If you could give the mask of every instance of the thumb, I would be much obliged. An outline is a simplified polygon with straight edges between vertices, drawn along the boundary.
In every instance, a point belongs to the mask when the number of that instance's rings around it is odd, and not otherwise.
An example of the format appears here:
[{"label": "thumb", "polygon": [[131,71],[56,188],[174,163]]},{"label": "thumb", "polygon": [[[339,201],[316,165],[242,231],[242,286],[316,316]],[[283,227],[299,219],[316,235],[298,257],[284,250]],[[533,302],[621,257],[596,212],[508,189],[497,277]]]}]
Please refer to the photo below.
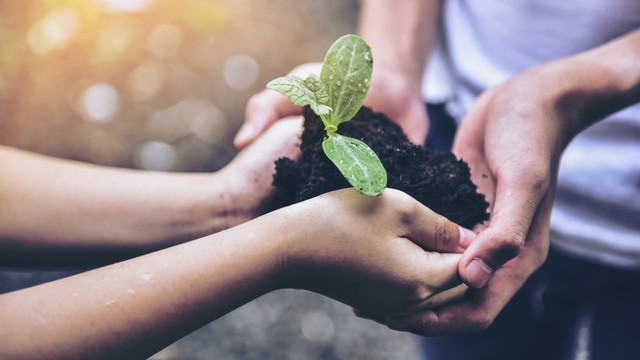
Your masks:
[{"label": "thumb", "polygon": [[422,248],[428,251],[435,251],[445,253],[461,253],[474,241],[476,234],[472,231],[456,224],[443,216],[436,213],[427,207],[412,199],[413,209],[410,222],[409,217],[405,219],[406,232],[405,236]]},{"label": "thumb", "polygon": [[245,121],[234,138],[234,145],[240,149],[244,148],[264,132],[273,123],[281,118],[293,115],[300,115],[302,112],[302,107],[294,106],[288,98],[272,90],[265,90],[255,95],[248,101],[245,113]]},{"label": "thumb", "polygon": [[535,214],[548,187],[544,181],[537,182],[530,178],[525,180],[520,176],[513,176],[511,181],[497,181],[496,194],[492,218],[487,228],[481,232],[469,246],[463,255],[458,267],[459,275],[466,284],[475,288],[482,288],[490,279],[494,272],[504,264],[518,255],[522,249]]}]

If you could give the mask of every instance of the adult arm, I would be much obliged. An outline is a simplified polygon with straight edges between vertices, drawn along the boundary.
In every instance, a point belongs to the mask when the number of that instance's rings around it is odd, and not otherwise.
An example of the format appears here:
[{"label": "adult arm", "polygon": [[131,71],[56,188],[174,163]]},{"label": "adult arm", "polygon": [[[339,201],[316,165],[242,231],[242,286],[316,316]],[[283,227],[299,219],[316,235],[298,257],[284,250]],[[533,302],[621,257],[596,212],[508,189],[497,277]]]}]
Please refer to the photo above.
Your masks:
[{"label": "adult arm", "polygon": [[[428,130],[428,121],[420,91],[423,70],[426,64],[427,56],[435,37],[441,0],[408,0],[404,1],[362,0],[358,33],[371,46],[374,60],[374,68],[371,85],[365,103],[377,111],[383,112],[400,124],[411,141],[422,145]],[[251,98],[246,107],[245,122],[234,139],[236,147],[243,148],[253,141],[272,123],[283,117],[301,114],[301,108],[293,105],[288,98],[272,90],[264,90]],[[291,73],[304,77],[311,73],[320,74],[321,63],[308,63],[295,68]]]},{"label": "adult arm", "polygon": [[422,334],[436,334],[465,332],[487,328],[523,283],[546,259],[549,243],[549,221],[560,156],[564,148],[575,135],[595,122],[610,114],[640,101],[640,29],[586,52],[535,67],[483,94],[463,121],[454,145],[454,152],[470,163],[474,180],[492,205],[492,217],[486,227],[464,253],[459,265],[459,273],[465,282],[475,288],[464,301],[440,307],[431,311],[397,320],[405,327]]},{"label": "adult arm", "polygon": [[274,170],[274,160],[282,156],[295,156],[299,121],[285,121],[271,128],[262,139],[238,155],[232,162],[219,172],[206,174],[184,173],[157,173],[137,170],[112,168],[48,157],[0,146],[0,259],[0,263],[25,266],[52,263],[93,262],[95,258],[110,258],[142,253],[201,237],[251,219],[259,214],[261,204],[271,192],[271,175]]},{"label": "adult arm", "polygon": [[158,351],[184,335],[261,295],[276,289],[291,287],[312,290],[361,309],[386,315],[404,314],[451,299],[461,291],[457,269],[461,248],[458,244],[473,235],[426,208],[404,193],[389,188],[379,197],[365,197],[350,188],[318,197],[268,214],[249,222],[213,235],[82,274],[0,296],[0,357],[15,359],[55,359],[144,358]]},{"label": "adult arm", "polygon": [[423,144],[427,134],[429,124],[421,93],[424,71],[429,53],[435,41],[441,12],[441,0],[412,0],[406,1],[362,0],[361,4],[358,33],[371,46],[374,60],[374,67],[370,92],[364,103],[377,111],[383,112],[401,126],[412,142],[419,144]]}]

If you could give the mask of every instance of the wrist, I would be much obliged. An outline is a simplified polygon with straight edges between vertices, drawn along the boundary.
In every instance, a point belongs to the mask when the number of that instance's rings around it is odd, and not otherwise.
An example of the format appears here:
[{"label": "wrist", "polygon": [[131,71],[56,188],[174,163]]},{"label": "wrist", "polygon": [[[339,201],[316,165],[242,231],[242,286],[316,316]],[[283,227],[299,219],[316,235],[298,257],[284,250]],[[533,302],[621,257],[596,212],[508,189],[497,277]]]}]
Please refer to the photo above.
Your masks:
[{"label": "wrist", "polygon": [[317,233],[319,232],[316,220],[309,222],[309,216],[313,216],[310,208],[305,208],[304,202],[276,210],[260,217],[250,223],[263,222],[262,232],[266,235],[261,237],[272,243],[269,259],[272,261],[271,267],[272,271],[266,280],[270,291],[274,290],[292,288],[302,289],[309,280],[308,266],[313,262],[312,256],[318,250]]},{"label": "wrist", "polygon": [[637,60],[640,56],[640,30],[591,50],[562,60],[557,61],[559,70],[555,82],[561,84],[560,91],[556,96],[556,104],[560,110],[570,113],[572,130],[575,134],[597,121],[640,100],[640,64]]},{"label": "wrist", "polygon": [[374,68],[381,69],[386,69],[407,79],[418,92],[429,51],[434,41],[440,8],[440,1],[407,1],[393,2],[381,0],[368,0],[362,2],[361,6],[358,33],[371,47],[375,64]]},{"label": "wrist", "polygon": [[251,196],[251,188],[242,180],[223,170],[210,174],[195,175],[192,189],[197,195],[193,201],[193,217],[196,221],[194,237],[204,236],[230,228],[248,221],[259,215],[254,202],[255,196]]},{"label": "wrist", "polygon": [[322,209],[325,203],[321,196],[277,210],[260,218],[268,219],[270,226],[279,226],[278,237],[279,246],[277,279],[276,284],[278,288],[289,288],[313,290],[315,284],[321,280],[317,277],[328,272],[328,264],[335,260],[335,249],[331,246],[333,238],[323,236],[328,228],[334,226],[325,214],[329,213]]}]

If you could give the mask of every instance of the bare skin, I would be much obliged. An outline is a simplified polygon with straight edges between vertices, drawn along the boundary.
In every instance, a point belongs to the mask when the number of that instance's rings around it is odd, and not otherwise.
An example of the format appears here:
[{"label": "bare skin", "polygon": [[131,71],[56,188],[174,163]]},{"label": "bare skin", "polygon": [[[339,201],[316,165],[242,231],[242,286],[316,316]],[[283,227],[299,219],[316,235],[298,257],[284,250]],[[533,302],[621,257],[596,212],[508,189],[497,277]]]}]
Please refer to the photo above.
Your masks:
[{"label": "bare skin", "polygon": [[[40,265],[59,262],[92,262],[99,258],[110,258],[147,252],[210,234],[249,220],[261,214],[260,205],[272,192],[271,181],[275,159],[284,156],[296,157],[299,151],[296,145],[301,123],[299,119],[284,122],[270,128],[264,137],[240,153],[232,162],[219,172],[206,174],[184,173],[156,173],[126,169],[116,169],[48,157],[0,146],[0,163],[3,170],[0,176],[0,247],[0,262],[19,266]],[[67,256],[72,248],[75,256]]]},{"label": "bare skin", "polygon": [[[486,92],[468,113],[458,132],[453,151],[470,163],[474,180],[493,206],[492,219],[465,252],[459,265],[459,271],[464,281],[478,289],[469,292],[467,300],[396,320],[409,330],[426,335],[475,331],[487,328],[506,304],[527,279],[546,259],[549,243],[549,224],[560,155],[571,139],[585,128],[607,115],[640,101],[640,66],[637,60],[640,55],[640,29],[586,52],[535,67]],[[492,271],[486,277],[466,278],[468,264],[477,259],[481,260]]]},{"label": "bare skin", "polygon": [[[371,47],[375,64],[370,88],[364,104],[376,110],[384,112],[402,126],[411,141],[421,144],[427,136],[429,122],[420,92],[423,71],[427,56],[435,37],[435,25],[440,6],[440,1],[412,1],[390,2],[383,0],[362,1],[360,19],[359,34]],[[246,108],[245,123],[234,139],[234,144],[239,148],[243,148],[253,141],[272,123],[283,117],[301,114],[301,108],[292,105],[289,99],[271,90],[265,90],[251,97]],[[290,72],[303,78],[311,73],[320,74],[321,63],[309,63],[295,68]]]},{"label": "bare skin", "polygon": [[[301,288],[321,293],[355,307],[387,316],[406,315],[457,297],[464,291],[457,273],[457,264],[467,236],[474,236],[426,208],[404,193],[389,188],[377,198],[365,197],[351,188],[331,193],[269,214],[219,233],[75,276],[0,296],[0,317],[6,325],[0,329],[0,357],[18,359],[144,358],[153,354],[184,335],[265,293],[282,288]],[[437,298],[443,291],[444,301]]]},{"label": "bare skin", "polygon": [[[273,160],[281,156],[296,156],[300,119],[279,122],[239,154],[227,167],[215,174],[165,174],[109,168],[41,156],[14,149],[0,148],[3,172],[0,176],[0,266],[34,266],[112,263],[92,271],[0,296],[0,358],[27,359],[145,358],[205,324],[270,291],[285,288],[304,288],[383,316],[407,315],[460,297],[466,290],[456,271],[463,247],[476,236],[429,210],[404,193],[388,188],[380,197],[364,197],[352,189],[338,191],[258,217],[262,201],[269,195]],[[113,264],[112,258],[129,259]]]},{"label": "bare skin", "polygon": [[[560,155],[571,138],[594,122],[640,100],[640,29],[589,51],[534,67],[488,91],[480,97],[464,118],[454,145],[454,154],[470,163],[474,181],[492,205],[492,219],[479,229],[479,239],[466,250],[459,265],[459,275],[468,286],[481,290],[472,291],[465,300],[411,317],[390,319],[358,310],[360,315],[392,324],[393,328],[431,335],[477,331],[487,328],[524,282],[545,261],[549,243],[549,221]],[[406,114],[395,118],[408,134],[418,133],[412,140],[421,143],[428,128],[424,125],[422,130],[404,119],[426,119],[423,109],[406,104],[420,98],[414,81],[423,77],[409,64],[424,64],[434,36],[439,1],[414,1],[392,2],[369,0],[363,2],[359,32],[372,45],[376,66],[366,103],[379,111],[389,114]],[[292,109],[285,98],[263,92],[256,95],[255,100],[261,106],[247,107],[246,123],[269,123],[277,120],[280,109]],[[235,142],[239,147],[249,143],[259,133],[254,133],[252,138]],[[404,98],[400,101],[385,91],[391,89]],[[409,46],[397,39],[409,39]],[[423,31],[421,36],[416,36],[416,29]]]}]

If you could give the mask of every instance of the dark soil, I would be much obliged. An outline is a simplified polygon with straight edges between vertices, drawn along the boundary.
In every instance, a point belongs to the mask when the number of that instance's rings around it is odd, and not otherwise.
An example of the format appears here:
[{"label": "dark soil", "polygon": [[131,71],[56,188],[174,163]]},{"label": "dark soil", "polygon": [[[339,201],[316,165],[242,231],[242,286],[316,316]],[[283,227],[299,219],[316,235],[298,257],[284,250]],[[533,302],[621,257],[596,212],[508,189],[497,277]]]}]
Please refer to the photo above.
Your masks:
[{"label": "dark soil", "polygon": [[[404,191],[434,211],[463,226],[470,228],[489,219],[488,204],[471,181],[469,168],[465,162],[456,159],[452,153],[431,150],[411,143],[404,134],[399,126],[383,115],[364,106],[351,121],[341,124],[338,133],[361,140],[368,144],[378,155],[388,174],[388,187]],[[321,144],[325,135],[323,123],[308,107],[304,109],[304,131],[301,138],[301,157],[298,162],[288,158],[277,159],[273,184],[276,188],[275,198],[276,208],[308,199],[329,191],[350,187],[350,185],[337,168],[324,154]]]}]

